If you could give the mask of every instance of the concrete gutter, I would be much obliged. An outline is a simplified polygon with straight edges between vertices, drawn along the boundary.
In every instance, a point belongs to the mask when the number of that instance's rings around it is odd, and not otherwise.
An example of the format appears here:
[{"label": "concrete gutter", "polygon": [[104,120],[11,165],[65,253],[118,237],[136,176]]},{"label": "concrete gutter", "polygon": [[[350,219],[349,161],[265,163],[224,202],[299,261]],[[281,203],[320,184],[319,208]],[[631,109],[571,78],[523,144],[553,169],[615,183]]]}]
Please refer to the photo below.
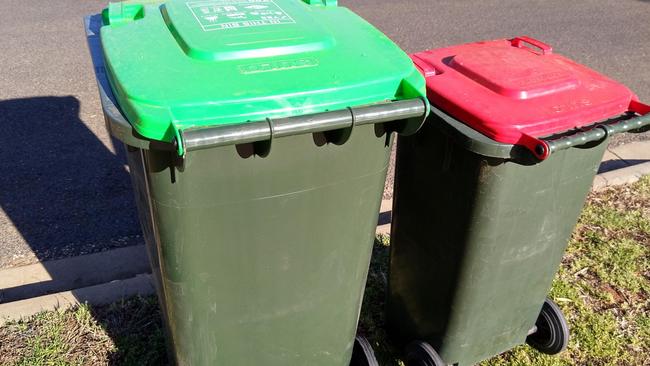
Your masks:
[{"label": "concrete gutter", "polygon": [[93,254],[66,258],[59,260],[48,261],[19,267],[0,269],[0,304],[26,299],[73,289],[81,288],[133,277],[138,274],[150,272],[150,268],[144,245],[137,245]]},{"label": "concrete gutter", "polygon": [[42,311],[63,310],[85,303],[97,305],[110,303],[125,297],[154,294],[154,289],[149,272],[151,272],[144,245],[137,245],[93,254],[43,262],[25,266],[9,268],[0,270],[0,325],[13,320],[19,320],[36,314]]},{"label": "concrete gutter", "polygon": [[124,280],[118,280],[98,285],[71,290],[8,303],[0,305],[0,326],[12,321],[17,321],[28,318],[41,312],[58,310],[63,311],[82,304],[87,303],[97,305],[109,304],[123,298],[139,295],[149,295],[154,293],[154,288],[150,274],[143,274]]},{"label": "concrete gutter", "polygon": [[592,190],[600,190],[607,187],[633,183],[637,181],[645,175],[650,175],[650,161],[641,164],[629,166],[600,174],[595,177]]}]

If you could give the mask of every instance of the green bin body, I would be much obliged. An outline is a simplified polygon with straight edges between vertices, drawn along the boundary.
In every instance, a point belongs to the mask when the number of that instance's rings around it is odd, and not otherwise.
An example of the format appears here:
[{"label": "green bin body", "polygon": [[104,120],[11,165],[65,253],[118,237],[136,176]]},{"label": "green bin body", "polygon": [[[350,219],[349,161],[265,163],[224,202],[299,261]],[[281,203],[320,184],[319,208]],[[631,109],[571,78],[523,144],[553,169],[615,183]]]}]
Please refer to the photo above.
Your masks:
[{"label": "green bin body", "polygon": [[[85,20],[108,131],[124,143],[159,300],[164,313],[170,353],[178,365],[308,365],[347,366],[350,361],[394,132],[413,133],[421,124],[428,109],[423,80],[407,56],[380,32],[334,1],[304,3],[296,0],[243,0],[169,1],[159,4],[111,4],[100,19],[96,16]],[[347,64],[332,63],[343,58]]]},{"label": "green bin body", "polygon": [[494,142],[445,115],[440,111],[433,111],[418,134],[398,138],[391,244],[389,288],[387,316],[390,329],[398,343],[419,339],[427,340],[448,364],[471,365],[524,343],[529,332],[534,326],[607,145],[606,141],[587,147],[579,147],[557,152],[541,163],[513,161],[511,156],[518,154],[518,147]]},{"label": "green bin body", "polygon": [[349,141],[342,145],[316,146],[310,133],[275,141],[269,157],[241,157],[235,146],[207,149],[188,154],[183,172],[173,165],[173,153],[130,148],[128,158],[141,216],[151,216],[151,228],[146,239],[153,263],[157,261],[160,272],[158,293],[167,315],[172,347],[180,365],[347,365],[350,358],[373,242],[390,149],[387,135],[376,136],[372,125],[355,130]]}]

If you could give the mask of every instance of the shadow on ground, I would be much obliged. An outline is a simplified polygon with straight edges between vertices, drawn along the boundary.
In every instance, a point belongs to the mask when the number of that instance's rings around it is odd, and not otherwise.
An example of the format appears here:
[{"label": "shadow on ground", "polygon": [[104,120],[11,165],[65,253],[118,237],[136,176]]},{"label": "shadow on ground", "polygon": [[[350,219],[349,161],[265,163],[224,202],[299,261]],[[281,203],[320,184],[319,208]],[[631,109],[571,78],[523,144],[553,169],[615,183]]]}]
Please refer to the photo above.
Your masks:
[{"label": "shadow on ground", "polygon": [[617,160],[611,160],[603,161],[599,167],[598,174],[599,174],[614,170],[628,167],[648,162],[650,160],[640,159],[635,159],[621,160],[615,159]]},{"label": "shadow on ground", "polygon": [[[3,131],[0,135],[0,153],[4,159],[0,176],[0,206],[39,260],[47,260],[92,252],[109,247],[124,246],[120,240],[141,235],[122,149],[118,147],[119,155],[113,154],[86,126],[78,117],[80,104],[73,96],[57,97],[49,96],[0,101],[0,121]],[[10,246],[20,239],[3,237],[3,245],[8,252]]]},{"label": "shadow on ground", "polygon": [[131,365],[136,366],[165,366],[170,364],[165,346],[165,341],[161,310],[156,298],[152,296],[144,298],[135,297],[105,306],[90,308],[92,315],[96,322],[100,324],[114,344],[114,348],[107,356],[108,365],[121,366]]},{"label": "shadow on ground", "polygon": [[[140,243],[142,239],[122,146],[117,146],[118,155],[111,152],[79,118],[79,101],[73,96],[47,96],[0,101],[0,153],[3,158],[0,180],[0,210],[7,216],[4,220],[0,214],[0,267],[13,264],[10,258],[16,254],[33,253],[49,273],[51,281],[34,283],[0,290],[0,299],[21,300],[24,294],[40,295],[38,288],[65,278],[65,269],[58,268],[48,269],[48,260],[81,255]],[[55,292],[71,288],[57,288]]]}]

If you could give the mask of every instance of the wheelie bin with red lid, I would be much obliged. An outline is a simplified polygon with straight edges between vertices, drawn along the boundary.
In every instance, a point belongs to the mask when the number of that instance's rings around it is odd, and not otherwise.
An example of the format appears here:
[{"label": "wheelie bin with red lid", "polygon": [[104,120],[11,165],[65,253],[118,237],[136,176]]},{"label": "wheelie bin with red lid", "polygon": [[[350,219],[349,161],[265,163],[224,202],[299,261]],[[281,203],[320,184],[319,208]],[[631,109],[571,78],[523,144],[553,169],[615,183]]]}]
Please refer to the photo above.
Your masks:
[{"label": "wheelie bin with red lid", "polygon": [[553,52],[550,46],[528,37],[481,42],[415,53],[412,58],[427,80],[427,94],[433,110],[418,134],[398,138],[394,193],[387,320],[391,335],[407,348],[407,365],[470,365],[526,342],[543,353],[556,354],[566,347],[569,335],[567,324],[559,308],[546,296],[604,153],[609,136],[617,133],[645,130],[650,123],[649,106],[640,103],[632,92],[623,85]]},{"label": "wheelie bin with red lid", "polygon": [[355,348],[354,365],[376,365],[369,344],[354,339],[394,132],[411,133],[420,128],[427,110],[424,79],[406,54],[384,35],[349,10],[336,6],[336,0],[170,0],[153,3],[111,3],[100,17],[86,18],[87,32],[109,133],[125,144],[141,220],[174,361],[182,365],[299,365],[348,366]]}]

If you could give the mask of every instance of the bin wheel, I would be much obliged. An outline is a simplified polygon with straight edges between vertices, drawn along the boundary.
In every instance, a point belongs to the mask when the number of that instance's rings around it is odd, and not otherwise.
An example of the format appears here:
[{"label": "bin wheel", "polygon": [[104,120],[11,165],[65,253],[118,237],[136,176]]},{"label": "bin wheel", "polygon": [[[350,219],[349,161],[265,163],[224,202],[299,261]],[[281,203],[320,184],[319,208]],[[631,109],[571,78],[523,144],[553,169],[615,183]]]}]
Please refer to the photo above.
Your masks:
[{"label": "bin wheel", "polygon": [[445,366],[446,364],[431,345],[422,341],[415,341],[406,346],[406,366]]},{"label": "bin wheel", "polygon": [[540,352],[551,355],[557,354],[565,350],[567,346],[569,338],[569,328],[566,320],[560,308],[550,299],[546,299],[536,322],[537,331],[526,338],[526,343]]},{"label": "bin wheel", "polygon": [[351,361],[350,362],[350,366],[380,366],[375,356],[373,349],[371,345],[365,337],[360,336],[356,336],[355,339]]}]

